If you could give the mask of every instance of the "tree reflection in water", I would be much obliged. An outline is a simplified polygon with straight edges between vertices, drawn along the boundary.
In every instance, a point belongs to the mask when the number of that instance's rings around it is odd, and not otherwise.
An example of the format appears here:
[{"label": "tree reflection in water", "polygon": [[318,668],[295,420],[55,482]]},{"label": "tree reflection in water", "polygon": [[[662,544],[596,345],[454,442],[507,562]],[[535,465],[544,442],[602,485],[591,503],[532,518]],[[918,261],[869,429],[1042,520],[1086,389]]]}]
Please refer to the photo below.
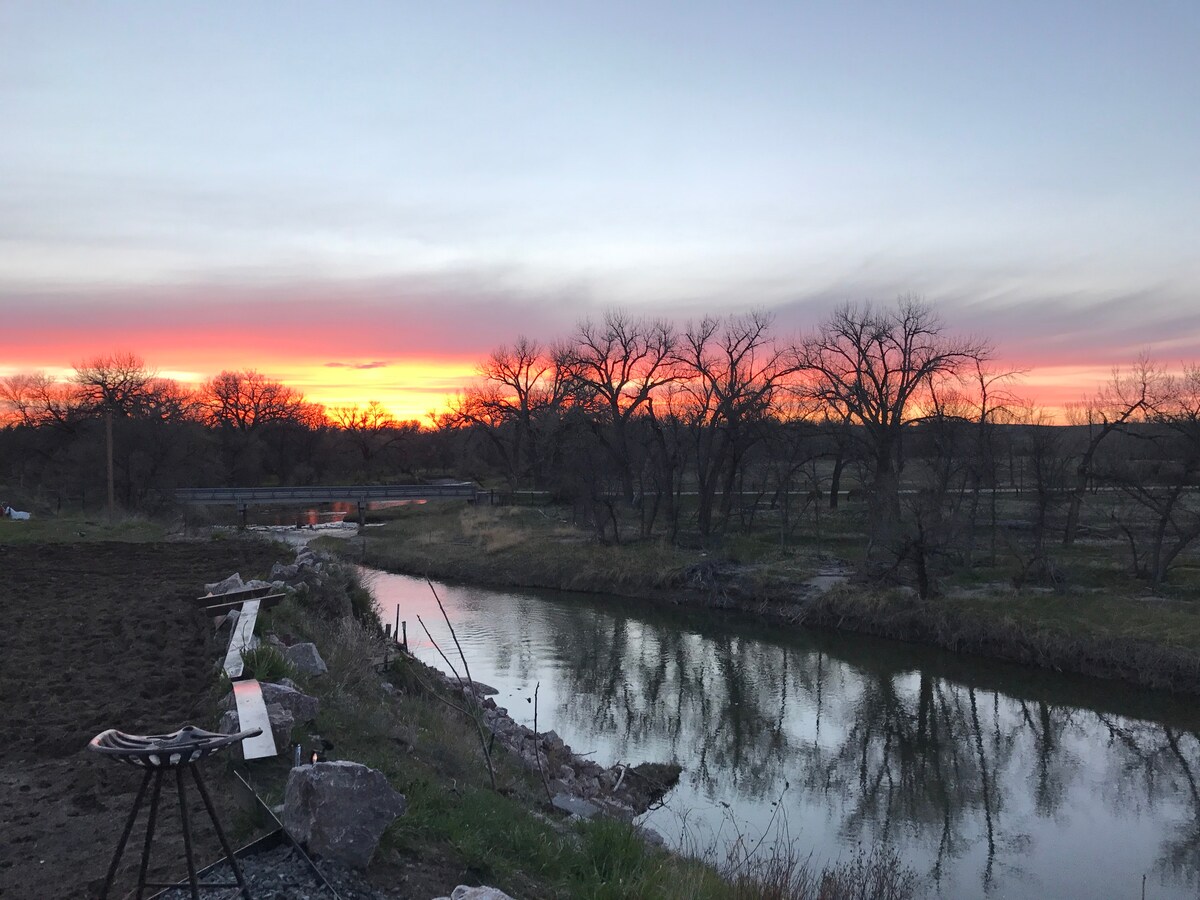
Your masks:
[{"label": "tree reflection in water", "polygon": [[[1132,885],[1147,871],[1162,885],[1156,896],[1187,894],[1200,885],[1200,737],[1189,705],[1086,679],[1073,679],[886,642],[822,635],[788,635],[709,618],[671,617],[614,603],[527,597],[482,600],[475,591],[456,608],[489,638],[472,652],[487,652],[493,678],[557,680],[557,705],[542,714],[567,739],[603,744],[614,757],[630,761],[673,758],[685,766],[685,785],[667,802],[696,807],[716,836],[727,805],[751,825],[764,826],[782,796],[786,831],[827,858],[875,841],[888,841],[944,895],[985,895],[1003,888],[1046,895],[1051,883],[1084,896],[1113,892],[1106,873],[1113,868]],[[681,817],[697,825],[697,810],[679,809]]]}]

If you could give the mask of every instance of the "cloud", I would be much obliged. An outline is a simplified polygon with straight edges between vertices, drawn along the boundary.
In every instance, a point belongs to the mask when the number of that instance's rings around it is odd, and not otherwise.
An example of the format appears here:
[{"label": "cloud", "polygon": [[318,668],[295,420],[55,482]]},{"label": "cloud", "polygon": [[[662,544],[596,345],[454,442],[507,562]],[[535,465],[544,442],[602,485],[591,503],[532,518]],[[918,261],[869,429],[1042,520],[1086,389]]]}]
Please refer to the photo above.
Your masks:
[{"label": "cloud", "polygon": [[323,365],[328,368],[348,368],[356,370],[369,370],[389,367],[390,363],[386,361],[375,361],[364,363],[348,363],[347,362],[327,362]]}]

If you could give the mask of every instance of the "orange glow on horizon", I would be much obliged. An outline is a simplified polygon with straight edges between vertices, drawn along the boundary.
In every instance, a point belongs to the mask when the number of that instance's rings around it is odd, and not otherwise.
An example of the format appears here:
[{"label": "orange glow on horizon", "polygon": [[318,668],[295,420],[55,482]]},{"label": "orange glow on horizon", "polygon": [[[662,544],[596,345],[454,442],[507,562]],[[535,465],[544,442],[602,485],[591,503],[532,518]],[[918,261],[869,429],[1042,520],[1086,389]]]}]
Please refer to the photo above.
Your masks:
[{"label": "orange glow on horizon", "polygon": [[[378,365],[379,361],[347,362],[336,365],[305,360],[258,358],[249,362],[244,359],[216,359],[210,354],[203,362],[193,353],[143,356],[147,366],[159,376],[195,388],[221,371],[254,369],[269,378],[280,381],[302,393],[307,401],[322,405],[328,409],[341,406],[364,406],[376,400],[398,421],[417,420],[423,426],[432,425],[430,415],[444,412],[456,393],[467,387],[477,375],[475,359],[425,359],[401,360]],[[72,355],[69,363],[60,358],[52,361],[7,359],[0,363],[0,377],[21,373],[42,372],[60,381],[69,381],[74,373],[73,364],[104,353],[95,351]]]},{"label": "orange glow on horizon", "polygon": [[[444,412],[455,395],[476,381],[479,358],[407,359],[392,361],[351,359],[334,363],[305,360],[260,357],[250,364],[243,359],[219,359],[192,347],[181,352],[145,358],[147,366],[162,376],[194,387],[221,371],[255,369],[300,391],[307,400],[330,409],[341,406],[364,406],[376,400],[398,421],[416,420],[426,427],[432,424],[430,415]],[[1008,392],[1055,422],[1065,422],[1067,408],[1095,393],[1112,375],[1111,365],[1031,366],[1027,372],[1006,386]],[[37,359],[0,363],[0,377],[21,372],[41,371],[62,381],[69,380],[74,370],[60,358],[52,364],[38,364]],[[71,355],[72,364],[98,354],[93,352]]]},{"label": "orange glow on horizon", "polygon": [[321,404],[328,409],[343,406],[365,406],[372,401],[377,401],[397,420],[417,420],[424,426],[431,425],[430,414],[443,413],[456,392],[464,388],[476,375],[475,361],[449,360],[413,360],[370,369],[332,368],[327,365],[282,367],[279,372],[269,374],[302,392],[310,402]]}]

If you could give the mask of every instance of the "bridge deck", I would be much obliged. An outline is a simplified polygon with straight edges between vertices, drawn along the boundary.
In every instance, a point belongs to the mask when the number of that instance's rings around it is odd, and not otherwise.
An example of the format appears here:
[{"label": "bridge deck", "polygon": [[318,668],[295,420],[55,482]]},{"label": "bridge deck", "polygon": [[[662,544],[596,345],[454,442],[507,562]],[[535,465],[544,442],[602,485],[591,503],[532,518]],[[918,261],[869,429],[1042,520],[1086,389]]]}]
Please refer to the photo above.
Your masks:
[{"label": "bridge deck", "polygon": [[405,499],[421,500],[444,499],[473,499],[477,489],[473,482],[459,483],[427,485],[365,485],[256,488],[188,488],[175,490],[175,497],[178,502],[186,504],[232,504],[240,506],[265,504],[351,502],[360,502]]}]

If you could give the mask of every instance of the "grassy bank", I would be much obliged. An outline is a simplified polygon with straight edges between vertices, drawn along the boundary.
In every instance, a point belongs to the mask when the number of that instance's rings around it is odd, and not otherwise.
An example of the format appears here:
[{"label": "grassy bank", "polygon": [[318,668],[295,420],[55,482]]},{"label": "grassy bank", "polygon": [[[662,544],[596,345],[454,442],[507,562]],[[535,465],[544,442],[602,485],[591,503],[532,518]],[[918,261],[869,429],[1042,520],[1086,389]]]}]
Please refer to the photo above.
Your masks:
[{"label": "grassy bank", "polygon": [[[322,702],[316,726],[298,725],[290,737],[306,747],[329,745],[329,758],[357,761],[380,770],[408,799],[408,812],[388,829],[365,877],[384,895],[422,900],[447,894],[457,884],[491,883],[519,898],[787,898],[909,897],[913,878],[894,856],[880,852],[828,870],[812,868],[804,855],[771,855],[732,868],[722,860],[683,859],[645,844],[630,826],[614,821],[570,823],[547,808],[542,782],[498,746],[494,750],[496,789],[491,786],[474,722],[442,699],[430,674],[417,663],[389,656],[376,624],[364,619],[371,606],[349,567],[339,567],[261,616],[255,633],[316,642],[330,669],[326,676],[296,679]],[[16,572],[5,609],[11,625],[5,650],[16,690],[5,726],[28,742],[29,754],[10,746],[1,775],[31,786],[5,798],[5,814],[26,816],[20,827],[37,840],[37,853],[15,853],[16,867],[0,872],[0,894],[9,886],[21,896],[85,896],[98,885],[138,778],[103,762],[80,769],[77,754],[90,735],[110,724],[147,732],[185,721],[215,727],[218,700],[228,689],[213,667],[221,642],[190,601],[203,587],[237,569],[245,578],[266,576],[275,560],[292,555],[287,547],[233,539],[165,543],[159,525],[125,521],[106,526],[81,520],[44,520],[37,524],[0,522],[0,562],[8,560]],[[221,814],[239,845],[269,826],[234,808],[234,778],[214,759],[206,776]],[[283,757],[252,763],[249,776],[270,803],[281,801],[290,765]],[[128,691],[129,680],[163,686],[162,677],[138,677],[135,663],[181,674],[176,708],[167,709],[161,696]],[[155,857],[155,877],[178,877],[167,854]],[[204,859],[216,858],[212,835],[203,830],[198,847]],[[74,619],[86,607],[86,627],[60,628]],[[161,826],[164,843],[177,839],[167,818]],[[163,634],[190,644],[185,652],[163,638]],[[67,873],[38,862],[52,856]],[[178,659],[192,660],[194,671],[185,672]],[[127,854],[124,877],[138,858]],[[29,619],[38,613],[45,635]]]},{"label": "grassy bank", "polygon": [[[315,610],[338,607],[336,600],[312,594],[302,601],[290,600],[267,615],[264,626],[288,641],[311,640],[319,645],[330,672],[303,685],[323,701],[316,731],[333,745],[336,758],[355,760],[382,771],[408,799],[409,811],[387,831],[372,866],[371,879],[380,884],[405,883],[412,897],[436,896],[458,883],[489,883],[521,898],[773,898],[911,897],[913,878],[894,856],[883,851],[828,870],[813,869],[804,858],[783,853],[746,862],[735,870],[719,861],[682,858],[646,844],[631,826],[615,821],[567,822],[549,809],[541,781],[497,743],[492,749],[497,787],[491,787],[475,722],[454,705],[462,701],[441,694],[438,680],[419,662],[390,653],[375,626],[349,618],[333,622]],[[281,791],[285,767],[275,766],[274,791]],[[297,734],[296,740],[312,741],[313,735]]]},{"label": "grassy bank", "polygon": [[390,511],[384,525],[368,529],[365,538],[340,545],[340,551],[383,569],[492,586],[518,586],[605,592],[661,602],[740,610],[769,621],[840,629],[911,641],[1064,671],[1124,680],[1144,687],[1200,694],[1200,603],[1195,602],[1195,573],[1184,570],[1175,584],[1154,595],[1127,574],[1113,547],[1081,545],[1067,552],[1072,581],[1056,590],[1035,586],[1016,586],[1012,565],[1001,558],[944,581],[940,596],[923,600],[907,589],[886,589],[854,577],[828,590],[819,590],[809,580],[831,568],[853,573],[852,520],[828,521],[821,545],[780,546],[772,534],[738,536],[705,550],[681,548],[660,540],[601,546],[553,508],[430,506]]}]

